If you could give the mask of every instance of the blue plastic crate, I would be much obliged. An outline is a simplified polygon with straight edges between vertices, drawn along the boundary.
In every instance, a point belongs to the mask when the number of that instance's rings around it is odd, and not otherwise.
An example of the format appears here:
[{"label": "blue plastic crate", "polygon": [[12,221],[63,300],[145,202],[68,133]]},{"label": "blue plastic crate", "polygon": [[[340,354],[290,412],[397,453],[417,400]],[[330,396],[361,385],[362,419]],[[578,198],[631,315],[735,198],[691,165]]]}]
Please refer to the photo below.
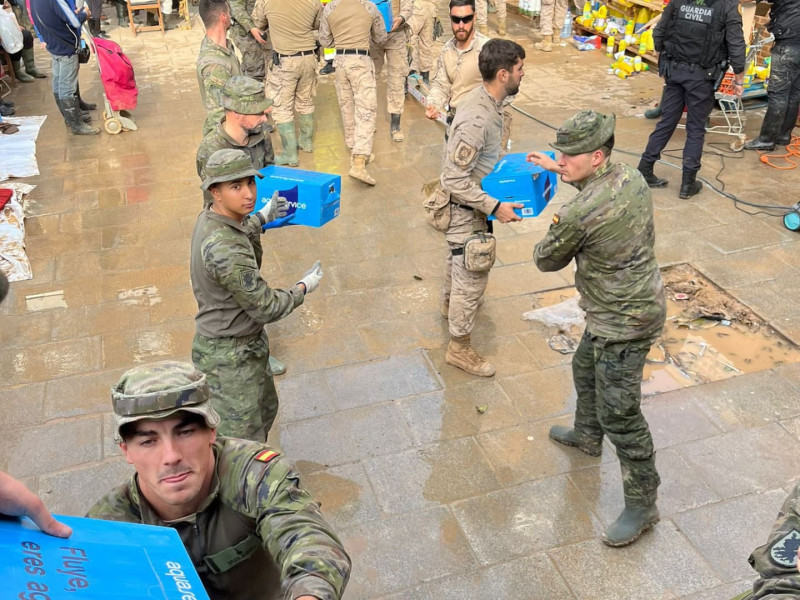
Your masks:
[{"label": "blue plastic crate", "polygon": [[391,30],[393,21],[392,4],[392,0],[371,0],[376,6],[383,17],[385,24],[387,33]]},{"label": "blue plastic crate", "polygon": [[[482,189],[495,199],[504,202],[515,202],[524,204],[523,208],[515,210],[516,214],[523,218],[536,217],[541,213],[557,192],[558,179],[557,174],[547,171],[540,167],[526,161],[527,153],[518,153],[505,155],[495,166],[492,172],[482,178]],[[549,151],[544,153],[554,159],[556,153]]]},{"label": "blue plastic crate", "polygon": [[338,216],[340,211],[341,183],[341,176],[272,165],[259,170],[264,178],[256,178],[257,199],[254,211],[260,210],[276,190],[289,201],[291,211],[296,210],[296,215],[288,224],[320,227]]}]

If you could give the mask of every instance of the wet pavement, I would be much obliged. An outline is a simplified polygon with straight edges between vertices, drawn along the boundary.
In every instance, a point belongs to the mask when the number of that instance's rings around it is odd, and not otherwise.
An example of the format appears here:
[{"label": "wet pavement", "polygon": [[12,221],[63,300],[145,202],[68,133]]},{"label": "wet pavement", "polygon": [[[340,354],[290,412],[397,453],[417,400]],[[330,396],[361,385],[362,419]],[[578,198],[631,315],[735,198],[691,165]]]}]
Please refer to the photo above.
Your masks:
[{"label": "wet pavement", "polygon": [[[498,366],[495,378],[477,379],[444,364],[446,326],[439,313],[444,241],[423,222],[419,189],[438,173],[443,131],[409,98],[403,119],[406,142],[391,143],[381,84],[373,189],[343,178],[342,215],[322,229],[288,228],[266,234],[263,274],[272,285],[291,285],[318,258],[326,272],[321,287],[293,316],[268,327],[273,352],[289,366],[278,382],[282,409],[271,441],[293,459],[355,560],[349,599],[506,598],[726,599],[747,588],[753,575],[746,556],[762,542],[800,466],[800,365],[790,364],[648,397],[643,405],[659,452],[661,523],[630,548],[606,549],[598,537],[622,507],[619,465],[609,444],[598,459],[552,444],[546,437],[552,423],[570,423],[575,401],[568,356],[549,349],[544,326],[520,319],[538,294],[572,285],[571,271],[539,273],[530,258],[556,207],[573,195],[566,185],[541,217],[497,228],[499,257],[474,334],[474,346]],[[202,200],[193,163],[204,117],[193,66],[203,31],[197,21],[194,30],[139,34],[110,27],[135,66],[141,96],[134,116],[139,132],[76,138],[67,133],[53,103],[48,80],[17,86],[13,96],[21,114],[48,114],[37,145],[41,174],[27,206],[27,248],[35,279],[15,284],[0,311],[0,467],[25,481],[54,511],[82,515],[97,497],[129,474],[129,468],[112,441],[109,390],[123,370],[136,364],[166,358],[189,359],[195,305],[188,279],[189,236]],[[671,186],[655,191],[657,255],[663,266],[688,262],[793,342],[800,342],[800,239],[773,216],[747,214],[707,188],[690,202],[676,198],[680,171],[659,165]],[[648,73],[623,82],[606,73],[606,57],[559,46],[552,54],[530,54],[517,106],[547,123],[558,124],[579,108],[592,107],[618,113],[617,148],[640,152],[653,125],[640,114],[660,97],[660,80]],[[724,180],[727,190],[746,200],[790,205],[797,180],[793,173],[767,169],[751,153],[723,158],[707,155],[702,176]],[[348,164],[331,75],[318,83],[315,152],[300,155],[303,168],[346,174]],[[547,148],[553,131],[518,113],[513,124],[513,152]],[[100,101],[99,78],[92,62],[81,70],[82,93],[90,101]],[[508,32],[532,53],[533,40],[522,17],[513,14]],[[709,135],[710,151],[723,151],[733,138]],[[751,114],[747,132],[757,133],[761,114]],[[37,47],[37,62],[49,73],[49,60]],[[669,148],[681,147],[684,133],[679,130]],[[616,152],[617,158],[635,164],[637,158]]]}]

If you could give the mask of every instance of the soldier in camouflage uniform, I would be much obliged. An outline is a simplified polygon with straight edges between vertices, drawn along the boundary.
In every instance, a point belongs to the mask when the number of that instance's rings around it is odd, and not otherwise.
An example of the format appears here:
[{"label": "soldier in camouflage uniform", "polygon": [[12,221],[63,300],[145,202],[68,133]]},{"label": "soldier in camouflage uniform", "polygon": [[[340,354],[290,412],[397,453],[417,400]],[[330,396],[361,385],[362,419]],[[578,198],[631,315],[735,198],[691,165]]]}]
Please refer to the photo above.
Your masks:
[{"label": "soldier in camouflage uniform", "polygon": [[335,84],[342,117],[346,145],[351,151],[351,167],[348,175],[369,185],[375,185],[375,181],[366,170],[366,164],[371,160],[376,121],[377,103],[374,65],[369,55],[370,42],[381,44],[387,37],[383,17],[371,0],[331,0],[324,9],[320,20],[319,39],[323,47],[336,47],[337,51],[334,61],[336,77]]},{"label": "soldier in camouflage uniform", "polygon": [[393,0],[392,5],[393,21],[391,30],[385,40],[379,44],[373,43],[370,47],[370,53],[375,63],[375,69],[376,77],[380,74],[384,61],[387,65],[387,108],[391,120],[390,131],[391,139],[396,142],[404,141],[404,135],[400,127],[401,116],[403,112],[406,89],[406,79],[409,73],[406,43],[408,39],[406,25],[412,14],[413,0]]},{"label": "soldier in camouflage uniform", "polygon": [[796,598],[800,597],[800,572],[798,572],[798,550],[800,550],[800,484],[798,484],[786,499],[783,504],[768,539],[767,543],[753,551],[749,558],[749,564],[759,573],[759,578],[754,582],[752,590],[738,596],[733,600],[772,600]]},{"label": "soldier in camouflage uniform", "polygon": [[189,364],[167,361],[129,369],[112,390],[116,441],[136,471],[132,478],[109,492],[88,511],[89,518],[172,527],[180,536],[211,600],[340,599],[343,593],[352,567],[347,553],[308,492],[301,487],[298,476],[280,454],[263,444],[216,435],[220,417],[211,405],[206,376]]},{"label": "soldier in camouflage uniform", "polygon": [[479,32],[484,35],[488,35],[488,0],[475,0],[476,21],[476,25]]},{"label": "soldier in camouflage uniform", "polygon": [[665,296],[654,249],[655,237],[650,191],[640,172],[624,164],[611,162],[609,156],[614,144],[614,115],[606,115],[583,110],[562,125],[552,146],[561,152],[558,162],[537,151],[529,155],[530,161],[561,175],[561,180],[578,188],[581,192],[558,211],[545,238],[535,246],[534,260],[541,271],[557,271],[567,266],[574,257],[577,267],[575,278],[581,306],[586,312],[586,330],[572,361],[573,377],[578,398],[573,428],[552,426],[549,437],[560,443],[575,447],[592,456],[600,456],[604,434],[615,444],[622,470],[625,510],[603,535],[603,542],[614,547],[628,545],[659,519],[656,498],[660,479],[656,470],[653,443],[647,423],[640,409],[642,374],[648,350],[661,331],[665,320]]},{"label": "soldier in camouflage uniform", "polygon": [[202,41],[197,60],[196,70],[201,97],[206,110],[210,112],[220,108],[219,99],[219,93],[230,77],[241,75],[241,69],[232,44],[227,38],[227,32],[231,26],[231,19],[230,8],[226,0],[201,0],[199,11],[202,20],[206,29],[206,33]]},{"label": "soldier in camouflage uniform", "polygon": [[502,223],[522,220],[512,209],[523,207],[516,203],[502,203],[481,190],[481,179],[493,169],[500,156],[504,101],[509,96],[517,93],[523,74],[524,49],[513,41],[495,39],[487,42],[480,54],[480,69],[484,82],[465,96],[453,121],[443,163],[440,185],[442,189],[450,194],[450,223],[445,235],[449,250],[445,265],[442,314],[448,318],[450,338],[445,357],[446,362],[474,375],[489,377],[495,374],[495,368],[472,348],[471,339],[476,313],[488,283],[489,271],[468,271],[464,256],[464,243],[473,233],[489,231],[487,216],[492,214]]},{"label": "soldier in camouflage uniform", "polygon": [[253,167],[247,154],[243,150],[223,149],[213,153],[206,164],[202,189],[211,191],[214,202],[199,215],[192,235],[190,269],[192,285],[198,308],[192,358],[196,366],[208,376],[212,402],[222,415],[221,434],[261,441],[265,440],[277,413],[278,399],[269,365],[269,345],[264,325],[287,316],[304,301],[305,295],[316,289],[322,276],[320,264],[316,263],[297,284],[288,289],[271,289],[261,277],[262,249],[260,239],[261,227],[285,215],[288,207],[284,199],[275,197],[253,215],[256,196],[254,176],[260,176]]},{"label": "soldier in camouflage uniform", "polygon": [[230,0],[231,12],[233,23],[231,30],[231,37],[242,56],[242,70],[243,74],[263,82],[265,81],[272,50],[269,32],[264,28],[256,26],[251,17],[256,0]]}]

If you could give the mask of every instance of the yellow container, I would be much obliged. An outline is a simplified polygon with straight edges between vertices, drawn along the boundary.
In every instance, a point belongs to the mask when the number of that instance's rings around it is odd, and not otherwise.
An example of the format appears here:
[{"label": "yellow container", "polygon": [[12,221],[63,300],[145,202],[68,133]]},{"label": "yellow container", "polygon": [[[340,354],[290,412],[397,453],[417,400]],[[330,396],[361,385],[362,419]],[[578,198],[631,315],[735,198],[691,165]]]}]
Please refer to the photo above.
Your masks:
[{"label": "yellow container", "polygon": [[615,40],[614,36],[609,36],[607,39],[607,46],[606,53],[609,57],[613,56],[614,52]]}]

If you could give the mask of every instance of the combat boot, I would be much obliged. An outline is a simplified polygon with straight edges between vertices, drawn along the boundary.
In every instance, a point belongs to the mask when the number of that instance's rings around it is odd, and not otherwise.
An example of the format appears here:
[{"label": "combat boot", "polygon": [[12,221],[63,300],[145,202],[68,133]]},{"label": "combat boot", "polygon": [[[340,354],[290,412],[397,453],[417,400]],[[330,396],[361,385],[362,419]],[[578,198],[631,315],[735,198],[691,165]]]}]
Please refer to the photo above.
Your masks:
[{"label": "combat boot", "polygon": [[662,188],[668,186],[668,180],[660,178],[655,175],[653,169],[653,163],[647,162],[642,159],[637,168],[644,178],[650,188]]},{"label": "combat boot", "polygon": [[484,377],[490,377],[494,375],[496,370],[494,366],[476,352],[471,346],[470,335],[460,337],[452,336],[447,348],[445,358],[446,363],[461,369],[471,374]]},{"label": "combat boot", "polygon": [[696,180],[696,171],[692,171],[684,169],[682,176],[682,181],[679,193],[679,198],[683,199],[687,199],[699,193],[702,188],[702,183],[697,181]]},{"label": "combat boot", "polygon": [[541,41],[534,44],[534,47],[539,50],[545,52],[552,52],[553,35],[545,35]]},{"label": "combat boot", "polygon": [[498,17],[498,26],[497,28],[498,36],[502,37],[506,36],[506,19],[504,18]]},{"label": "combat boot", "polygon": [[82,111],[91,111],[96,109],[97,105],[94,103],[90,103],[84,102],[81,96],[79,84],[76,84],[76,92],[75,94],[78,100],[79,106]]},{"label": "combat boot", "polygon": [[25,72],[22,67],[22,60],[11,60],[11,61],[15,76],[18,81],[25,83],[33,82],[35,78]]},{"label": "combat boot", "polygon": [[301,114],[298,116],[299,130],[298,146],[302,151],[309,153],[313,152],[314,115],[312,114]]},{"label": "combat boot", "polygon": [[295,127],[293,122],[276,124],[281,139],[282,147],[282,153],[275,156],[275,164],[295,167],[299,165],[297,140],[296,136]]},{"label": "combat boot", "polygon": [[573,428],[560,425],[555,425],[550,428],[549,435],[550,439],[566,446],[574,447],[587,454],[596,457],[601,455],[602,451],[602,442],[594,443],[588,442],[580,438]]},{"label": "combat boot", "polygon": [[644,112],[644,117],[651,120],[660,118],[662,113],[662,108],[660,104],[653,108],[649,109]]},{"label": "combat boot", "polygon": [[351,159],[351,165],[348,176],[363,182],[369,185],[373,186],[377,183],[369,174],[366,170],[367,156],[365,155],[353,155]]},{"label": "combat boot", "polygon": [[81,117],[81,113],[77,98],[73,95],[72,97],[62,98],[60,100],[61,107],[63,108],[65,118],[73,134],[78,135],[96,135],[100,133],[99,129],[90,126],[84,123]]},{"label": "combat boot", "polygon": [[391,124],[390,131],[391,139],[395,142],[400,142],[404,141],[404,135],[400,128],[400,124],[401,114],[391,114]]},{"label": "combat boot", "polygon": [[644,506],[632,506],[626,498],[625,507],[620,515],[613,524],[606,529],[602,536],[602,542],[611,547],[620,547],[628,545],[637,540],[643,532],[650,528],[659,521],[659,511],[654,503]]},{"label": "combat boot", "polygon": [[39,71],[35,65],[34,58],[34,52],[33,48],[22,49],[22,58],[25,66],[25,70],[27,74],[35,78],[46,78],[46,76],[43,72]]}]

